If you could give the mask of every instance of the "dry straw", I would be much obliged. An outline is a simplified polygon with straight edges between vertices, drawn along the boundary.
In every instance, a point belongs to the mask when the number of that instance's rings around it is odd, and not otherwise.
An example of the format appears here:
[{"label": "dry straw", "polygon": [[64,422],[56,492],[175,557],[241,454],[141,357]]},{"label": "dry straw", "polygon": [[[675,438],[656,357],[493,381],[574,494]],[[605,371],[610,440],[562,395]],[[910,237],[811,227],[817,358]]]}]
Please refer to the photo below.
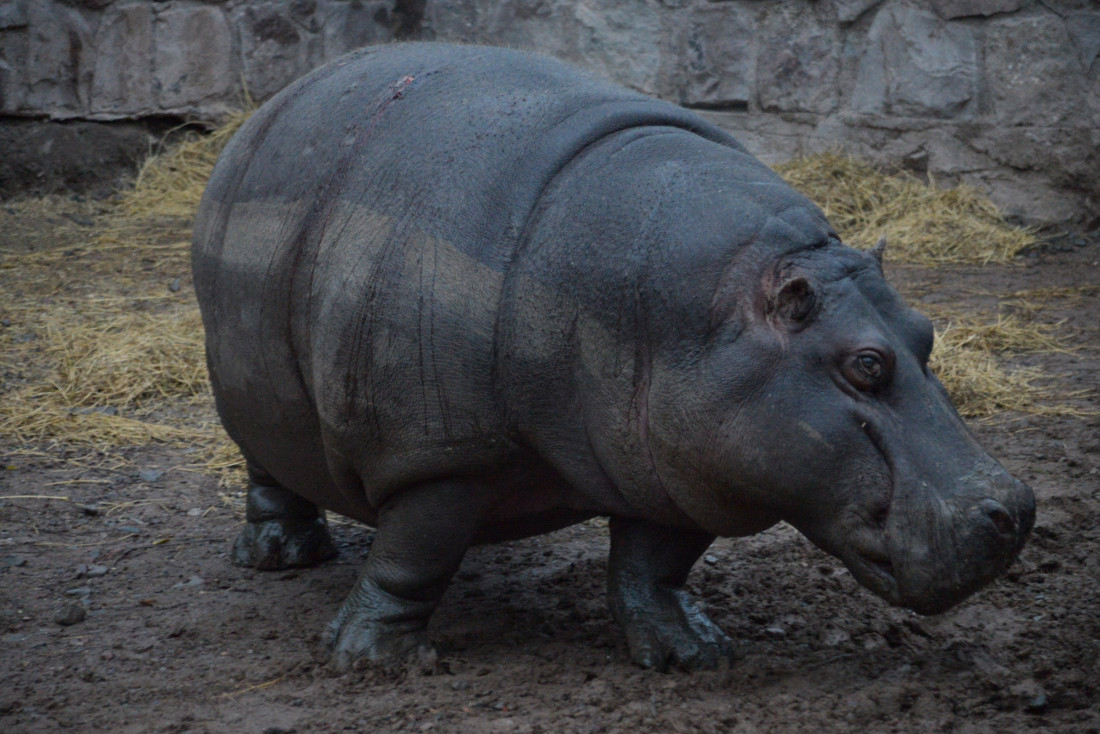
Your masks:
[{"label": "dry straw", "polygon": [[[21,244],[0,253],[0,315],[18,324],[0,332],[0,371],[21,376],[0,386],[0,434],[30,447],[48,441],[99,448],[163,441],[202,448],[206,469],[239,478],[240,457],[216,424],[205,375],[201,324],[186,282],[190,222],[219,151],[250,113],[243,111],[210,135],[192,135],[145,162],[132,189],[122,193],[109,207],[55,198],[15,203],[9,215],[25,229],[17,235]],[[865,165],[831,153],[795,161],[781,168],[786,178],[820,204],[847,240],[867,246],[885,232],[891,239],[891,257],[928,264],[1003,262],[1032,241],[1032,235],[1005,224],[991,204],[970,189],[940,190],[908,177],[886,176]],[[941,328],[933,365],[965,415],[982,416],[1005,410],[1052,411],[1033,371],[1006,372],[999,354],[1010,351],[1061,349],[1054,328],[1030,326],[1009,315],[986,321],[943,313],[933,314]]]},{"label": "dry straw", "polygon": [[148,419],[167,403],[207,393],[205,368],[202,359],[202,330],[195,309],[165,311],[154,313],[112,313],[105,308],[95,316],[82,318],[77,314],[49,314],[42,326],[44,344],[35,356],[54,368],[22,389],[11,392],[0,406],[0,432],[28,443],[57,438],[76,444],[134,445],[154,440],[197,439],[196,429]]},{"label": "dry straw", "polygon": [[933,181],[924,182],[906,174],[887,174],[868,164],[835,152],[794,159],[776,169],[790,185],[818,204],[845,241],[854,246],[868,248],[884,234],[890,243],[890,259],[929,266],[952,263],[1007,263],[1018,251],[1036,242],[1033,232],[1010,225],[987,197],[971,187],[963,185],[950,189],[938,188]]},{"label": "dry straw", "polygon": [[229,116],[221,126],[204,135],[193,133],[163,153],[149,157],[140,169],[132,190],[123,194],[118,209],[119,221],[134,224],[145,224],[158,218],[178,218],[190,221],[199,203],[211,171],[223,147],[252,113],[252,108]]},{"label": "dry straw", "polygon": [[1033,353],[1067,351],[1059,332],[1059,326],[1024,321],[1014,314],[998,314],[994,319],[980,320],[970,316],[939,310],[930,314],[937,324],[935,346],[929,366],[943,383],[961,413],[969,417],[987,417],[1006,410],[1039,414],[1076,414],[1075,409],[1063,402],[1053,402],[1058,398],[1074,397],[1057,393],[1049,378],[1037,369],[1005,369],[1002,357],[1014,353]]}]

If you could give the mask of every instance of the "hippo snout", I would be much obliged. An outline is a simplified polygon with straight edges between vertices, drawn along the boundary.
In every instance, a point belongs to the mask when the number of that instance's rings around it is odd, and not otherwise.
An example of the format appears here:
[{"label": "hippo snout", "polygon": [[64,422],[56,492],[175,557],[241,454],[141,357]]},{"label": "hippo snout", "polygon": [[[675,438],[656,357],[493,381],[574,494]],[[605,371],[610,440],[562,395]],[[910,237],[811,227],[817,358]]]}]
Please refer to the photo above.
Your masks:
[{"label": "hippo snout", "polygon": [[895,526],[891,546],[891,570],[895,572],[897,598],[890,600],[923,614],[936,614],[946,611],[1003,573],[1020,552],[1034,524],[1035,514],[1034,494],[1027,485],[1006,475],[993,489],[976,501],[972,497],[958,497],[941,505],[938,512],[933,513],[924,540]]},{"label": "hippo snout", "polygon": [[979,518],[984,518],[990,522],[1001,536],[1006,538],[1013,537],[1018,530],[1018,526],[1011,513],[999,501],[992,499],[985,499],[977,504],[976,513]]},{"label": "hippo snout", "polygon": [[1035,503],[1033,491],[1024,483],[1007,476],[1002,491],[993,496],[980,499],[972,508],[969,517],[974,526],[973,535],[981,534],[988,548],[987,554],[995,561],[1002,558],[1006,559],[1002,567],[1011,562],[1022,547],[1034,523],[1035,513]]},{"label": "hippo snout", "polygon": [[1014,485],[1010,496],[1001,500],[986,498],[978,502],[973,512],[976,521],[989,523],[1003,542],[1010,553],[1017,553],[1034,524],[1035,514],[1035,502],[1033,493],[1028,486],[1017,480],[1013,480]]}]

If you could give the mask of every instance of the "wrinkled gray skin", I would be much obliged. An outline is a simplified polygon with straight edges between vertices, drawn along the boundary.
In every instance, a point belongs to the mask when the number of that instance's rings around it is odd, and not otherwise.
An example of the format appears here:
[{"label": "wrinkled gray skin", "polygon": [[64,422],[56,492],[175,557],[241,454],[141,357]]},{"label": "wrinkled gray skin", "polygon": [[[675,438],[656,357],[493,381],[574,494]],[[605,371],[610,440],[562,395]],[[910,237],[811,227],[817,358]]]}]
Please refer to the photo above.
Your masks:
[{"label": "wrinkled gray skin", "polygon": [[1034,520],[1033,495],[978,446],[927,367],[933,329],[885,283],[878,257],[843,246],[820,212],[720,130],[683,109],[630,92],[546,58],[501,49],[408,44],[361,50],[312,73],[267,103],[228,145],[214,172],[197,217],[193,250],[195,281],[206,329],[209,367],[220,416],[251,469],[246,527],[233,549],[236,563],[267,569],[314,564],[335,554],[320,506],[378,528],[364,571],[328,633],[335,666],[344,668],[360,660],[390,662],[429,649],[424,633],[430,615],[469,545],[542,533],[597,515],[610,516],[609,600],[635,660],[645,666],[712,667],[733,653],[730,639],[694,607],[682,588],[690,568],[716,536],[752,535],[784,519],[844,562],[859,581],[889,602],[929,614],[945,610],[1000,574],[1018,553]]}]

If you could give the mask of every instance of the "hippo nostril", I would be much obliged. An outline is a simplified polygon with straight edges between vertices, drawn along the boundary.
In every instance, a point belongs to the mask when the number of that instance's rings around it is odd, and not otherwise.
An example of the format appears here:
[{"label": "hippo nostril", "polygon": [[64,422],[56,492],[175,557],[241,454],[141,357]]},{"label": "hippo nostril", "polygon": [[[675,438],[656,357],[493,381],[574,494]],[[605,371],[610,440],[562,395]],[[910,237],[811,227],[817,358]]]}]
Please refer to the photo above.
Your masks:
[{"label": "hippo nostril", "polygon": [[982,512],[993,524],[998,533],[1005,535],[1011,535],[1015,533],[1017,529],[1016,524],[1011,515],[1003,505],[992,499],[986,499],[979,502],[979,507]]}]

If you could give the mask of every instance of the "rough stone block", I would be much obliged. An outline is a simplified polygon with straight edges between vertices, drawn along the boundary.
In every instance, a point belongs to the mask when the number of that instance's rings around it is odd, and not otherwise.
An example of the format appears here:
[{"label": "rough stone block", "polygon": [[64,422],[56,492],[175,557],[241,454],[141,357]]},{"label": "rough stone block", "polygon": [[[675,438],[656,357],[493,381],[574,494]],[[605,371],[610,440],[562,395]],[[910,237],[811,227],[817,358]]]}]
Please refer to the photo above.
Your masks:
[{"label": "rough stone block", "polygon": [[861,59],[852,104],[856,111],[900,116],[946,118],[971,116],[974,111],[978,85],[978,67],[977,46],[973,32],[968,26],[944,22],[931,14],[914,8],[890,6],[878,13],[868,33],[868,46]]},{"label": "rough stone block", "polygon": [[999,125],[1053,125],[1084,124],[1088,118],[1086,87],[1075,47],[1061,18],[1048,14],[1009,16],[992,20],[985,33],[986,88],[993,114]]},{"label": "rough stone block", "polygon": [[662,16],[671,12],[656,0],[592,0],[577,2],[569,0],[503,0],[497,3],[486,0],[442,0],[428,4],[425,27],[437,38],[499,45],[542,52],[566,60],[644,92],[655,93],[661,90],[666,32]]},{"label": "rough stone block", "polygon": [[158,13],[154,29],[155,48],[153,69],[155,98],[160,109],[164,111],[191,111],[195,106],[208,101],[223,105],[230,99],[238,81],[238,75],[233,53],[233,35],[228,21],[221,8],[206,6],[184,6],[167,9]]},{"label": "rough stone block", "polygon": [[618,0],[599,2],[591,0],[587,2],[564,3],[568,11],[565,17],[565,37],[568,41],[566,58],[605,77],[646,93],[657,94],[662,57],[662,43],[663,39],[660,3],[655,0]]},{"label": "rough stone block", "polygon": [[685,105],[713,109],[747,109],[755,83],[754,72],[756,50],[757,24],[751,9],[740,5],[721,4],[696,8],[687,25],[681,51],[682,80],[680,86],[680,102]]},{"label": "rough stone block", "polygon": [[103,18],[96,33],[94,46],[96,51],[90,103],[90,111],[94,116],[102,118],[136,116],[154,111],[153,81],[150,63],[153,52],[153,8],[146,4],[131,4],[112,9]]},{"label": "rough stone block", "polygon": [[470,32],[470,38],[476,42],[497,44],[523,49],[538,51],[561,58],[569,58],[568,41],[565,30],[569,11],[559,0],[504,0],[494,3],[481,1],[472,3],[477,24]]},{"label": "rough stone block", "polygon": [[[756,0],[201,0],[199,0],[0,0],[0,115],[109,120],[165,114],[211,119],[237,103],[242,71],[252,94],[263,99],[311,68],[360,46],[390,41],[399,27],[425,12],[417,37],[512,46],[553,54],[643,91],[711,110],[768,160],[840,144],[884,162],[911,159],[937,176],[987,181],[995,198],[1027,218],[1073,217],[1073,207],[1095,209],[1100,198],[1100,126],[1100,7],[1095,0],[789,0],[769,3]],[[76,178],[48,150],[85,151],[91,164],[79,169],[81,181],[92,170],[122,166],[121,147],[73,121],[33,140],[31,127],[14,127],[0,138],[0,149],[25,148],[19,181]],[[145,139],[128,138],[127,146],[144,150]],[[0,160],[0,179],[15,170]],[[100,161],[98,149],[116,151]],[[37,169],[34,160],[53,161]]]},{"label": "rough stone block", "polygon": [[115,0],[67,0],[70,4],[86,8],[92,10],[97,10],[102,9],[111,4]]},{"label": "rough stone block", "polygon": [[72,8],[44,2],[36,2],[27,6],[28,24],[28,42],[23,107],[57,118],[72,117],[85,111],[92,73],[90,58],[91,33],[86,22],[79,12]]},{"label": "rough stone block", "polygon": [[839,40],[836,34],[807,14],[800,14],[793,17],[778,13],[767,22],[764,42],[760,46],[756,67],[756,82],[760,107],[768,111],[829,113],[837,106],[837,78],[839,67]]},{"label": "rough stone block", "polygon": [[0,32],[0,113],[15,113],[24,106],[26,86],[25,81],[28,53],[28,34],[17,31]]},{"label": "rough stone block", "polygon": [[945,19],[952,19],[977,16],[989,16],[1001,13],[1013,13],[1028,4],[1028,0],[931,0],[931,5],[940,16]]},{"label": "rough stone block", "polygon": [[432,0],[427,5],[424,26],[430,37],[456,42],[470,42],[483,26],[482,19],[483,9],[477,0]]},{"label": "rough stone block", "polygon": [[881,4],[882,0],[834,0],[834,4],[838,21],[844,24],[848,24],[852,23],[862,16],[868,10]]},{"label": "rough stone block", "polygon": [[1083,189],[1094,188],[1100,193],[1100,182],[1095,174],[1100,166],[1100,153],[1092,144],[1090,132],[1083,128],[1044,127],[1010,128],[994,127],[982,128],[970,142],[972,147],[988,155],[999,164],[1017,170],[1028,170],[1048,173],[1056,183],[1064,186]]},{"label": "rough stone block", "polygon": [[18,0],[15,2],[9,2],[0,6],[0,30],[26,27],[28,24],[28,19],[25,0]]},{"label": "rough stone block", "polygon": [[327,61],[335,58],[349,51],[363,46],[392,40],[392,34],[388,26],[388,15],[390,3],[380,2],[334,2],[330,1],[321,3],[316,13],[321,17],[323,59]]},{"label": "rough stone block", "polygon": [[1091,71],[1093,64],[1100,53],[1100,12],[1077,12],[1068,14],[1065,18],[1066,28],[1077,52],[1082,68],[1086,74]]},{"label": "rough stone block", "polygon": [[278,3],[252,3],[238,7],[230,16],[231,24],[238,29],[245,80],[249,94],[256,100],[265,100],[296,79],[309,71],[311,67],[307,34],[300,24],[281,11],[289,9],[286,2]]}]

